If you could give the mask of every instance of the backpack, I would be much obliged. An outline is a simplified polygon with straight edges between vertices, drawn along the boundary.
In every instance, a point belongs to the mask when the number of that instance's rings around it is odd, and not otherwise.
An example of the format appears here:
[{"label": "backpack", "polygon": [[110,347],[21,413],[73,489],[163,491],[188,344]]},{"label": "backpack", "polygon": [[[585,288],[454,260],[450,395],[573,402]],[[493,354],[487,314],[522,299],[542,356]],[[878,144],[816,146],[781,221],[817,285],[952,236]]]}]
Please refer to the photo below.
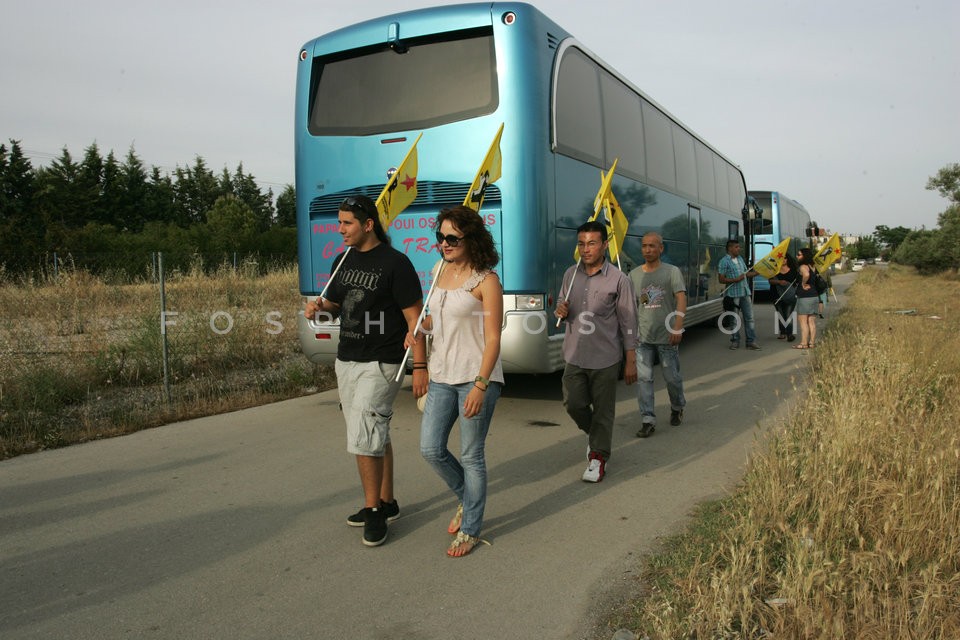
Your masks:
[{"label": "backpack", "polygon": [[811,267],[811,270],[813,279],[812,283],[818,295],[818,296],[828,292],[829,286],[825,279],[823,278],[815,268]]}]

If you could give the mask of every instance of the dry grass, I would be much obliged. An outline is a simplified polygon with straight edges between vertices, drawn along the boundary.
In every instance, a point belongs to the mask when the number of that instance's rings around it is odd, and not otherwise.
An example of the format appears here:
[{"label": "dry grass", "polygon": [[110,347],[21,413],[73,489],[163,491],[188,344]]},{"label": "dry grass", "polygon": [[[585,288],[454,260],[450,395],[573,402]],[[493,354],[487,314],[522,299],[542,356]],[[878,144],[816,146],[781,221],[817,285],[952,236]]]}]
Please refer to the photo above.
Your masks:
[{"label": "dry grass", "polygon": [[955,278],[918,276],[909,270],[892,267],[862,271],[850,293],[850,304],[828,330],[817,350],[810,376],[798,385],[800,401],[789,419],[754,456],[742,485],[731,498],[704,507],[692,530],[670,541],[659,556],[650,559],[644,580],[649,594],[616,623],[653,638],[960,638],[960,416],[960,285]]},{"label": "dry grass", "polygon": [[159,289],[158,283],[109,284],[84,272],[67,272],[43,281],[0,281],[0,457],[117,434],[172,421],[251,406],[333,386],[330,369],[311,365],[300,354],[296,336],[296,314],[301,306],[294,269],[288,268],[261,277],[224,267],[214,275],[197,272],[169,275],[166,284],[167,332],[170,358],[171,402],[164,394]]}]

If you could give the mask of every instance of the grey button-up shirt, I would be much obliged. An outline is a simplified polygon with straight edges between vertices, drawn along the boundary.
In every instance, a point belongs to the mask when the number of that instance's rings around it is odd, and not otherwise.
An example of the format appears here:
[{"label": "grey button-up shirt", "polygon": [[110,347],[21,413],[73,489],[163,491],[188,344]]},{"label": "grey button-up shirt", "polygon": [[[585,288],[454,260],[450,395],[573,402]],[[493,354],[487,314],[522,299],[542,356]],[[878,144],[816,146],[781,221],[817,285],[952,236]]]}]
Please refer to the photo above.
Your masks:
[{"label": "grey button-up shirt", "polygon": [[587,275],[583,264],[569,267],[563,277],[561,294],[571,291],[567,297],[569,304],[563,347],[563,356],[566,362],[585,369],[597,369],[609,367],[621,360],[625,351],[636,349],[637,307],[632,285],[628,277],[605,259],[601,269],[593,275]]}]

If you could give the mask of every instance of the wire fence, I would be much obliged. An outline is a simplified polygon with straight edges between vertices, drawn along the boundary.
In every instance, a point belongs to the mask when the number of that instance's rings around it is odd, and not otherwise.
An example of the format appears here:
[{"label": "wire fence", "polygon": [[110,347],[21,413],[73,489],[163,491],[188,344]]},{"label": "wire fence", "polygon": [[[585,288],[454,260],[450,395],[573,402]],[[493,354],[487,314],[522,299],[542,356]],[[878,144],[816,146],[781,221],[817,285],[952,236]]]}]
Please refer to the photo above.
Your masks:
[{"label": "wire fence", "polygon": [[220,256],[186,268],[170,268],[165,254],[138,258],[149,269],[150,277],[118,279],[75,268],[69,259],[51,258],[51,271],[42,278],[0,278],[0,450],[10,431],[21,435],[14,439],[35,443],[13,446],[18,451],[71,439],[60,435],[80,427],[97,430],[112,424],[148,424],[162,416],[183,417],[182,405],[224,405],[242,395],[263,400],[297,395],[311,389],[329,387],[329,373],[309,363],[300,351],[296,330],[297,316],[302,307],[295,265],[279,263],[268,269],[262,256]]},{"label": "wire fence", "polygon": [[64,273],[83,271],[112,283],[130,283],[143,280],[157,282],[160,278],[158,261],[161,253],[164,257],[165,267],[168,277],[194,273],[212,274],[228,269],[250,275],[265,275],[271,272],[296,265],[296,251],[277,253],[245,252],[199,252],[184,246],[184,249],[169,251],[107,251],[101,252],[53,251],[41,254],[23,255],[0,251],[0,281],[56,280]]}]

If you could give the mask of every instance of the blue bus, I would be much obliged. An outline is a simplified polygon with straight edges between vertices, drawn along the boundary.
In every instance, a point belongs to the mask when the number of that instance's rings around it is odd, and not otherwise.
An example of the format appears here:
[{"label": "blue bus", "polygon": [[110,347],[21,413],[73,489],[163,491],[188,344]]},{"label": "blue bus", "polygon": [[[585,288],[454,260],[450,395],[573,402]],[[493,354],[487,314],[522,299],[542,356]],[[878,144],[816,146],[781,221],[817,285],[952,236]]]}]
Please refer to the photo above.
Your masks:
[{"label": "blue bus", "polygon": [[[497,269],[504,287],[502,359],[505,372],[548,373],[562,368],[562,334],[553,317],[563,271],[573,263],[577,227],[589,218],[603,171],[619,158],[612,188],[630,223],[620,263],[625,272],[642,262],[641,236],[651,230],[662,233],[665,243],[664,260],[680,267],[688,284],[687,325],[715,318],[722,312],[716,267],[728,238],[746,239],[747,191],[741,170],[538,10],[524,3],[487,3],[444,6],[395,14],[347,27],[308,41],[300,51],[296,91],[295,135],[299,284],[302,296],[317,296],[329,278],[332,259],[345,248],[336,228],[338,204],[348,195],[362,193],[374,199],[419,134],[418,196],[387,230],[394,246],[412,258],[426,292],[438,253],[433,241],[435,218],[441,208],[460,204],[501,122],[502,178],[488,189],[481,212],[493,235],[502,259]],[[304,352],[313,362],[332,362],[336,355],[337,324],[319,323],[299,315],[298,335]]]},{"label": "blue bus", "polygon": [[[764,257],[787,237],[791,237],[788,253],[796,257],[802,241],[807,237],[811,224],[810,214],[800,203],[776,191],[750,191],[748,195],[751,201],[751,208],[752,246],[752,254],[755,259]],[[759,277],[753,279],[754,293],[768,292],[771,288],[768,280]]]}]

